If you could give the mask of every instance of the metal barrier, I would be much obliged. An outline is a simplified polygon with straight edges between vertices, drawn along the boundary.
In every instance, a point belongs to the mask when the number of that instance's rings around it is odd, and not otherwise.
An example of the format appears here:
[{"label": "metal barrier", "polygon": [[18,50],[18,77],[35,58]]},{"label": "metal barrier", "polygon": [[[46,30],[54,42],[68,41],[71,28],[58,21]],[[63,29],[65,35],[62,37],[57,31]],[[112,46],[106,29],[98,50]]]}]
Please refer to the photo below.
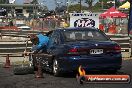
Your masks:
[{"label": "metal barrier", "polygon": [[[19,54],[24,52],[26,48],[26,51],[29,51],[31,49],[31,46],[32,46],[31,42],[28,42],[28,44],[27,44],[27,41],[6,41],[6,42],[5,41],[2,41],[0,42],[0,53],[1,55],[5,55],[5,54],[14,54],[14,55],[19,53]],[[26,46],[27,45],[27,46]]]},{"label": "metal barrier", "polygon": [[36,34],[40,32],[43,33],[43,34],[49,32],[47,31],[34,30],[23,30],[25,31],[19,30],[1,30],[1,36],[5,36],[16,37],[22,37],[26,38],[28,34],[29,35],[32,34]]},{"label": "metal barrier", "polygon": [[[1,30],[1,34],[0,45],[0,54],[2,55],[3,53],[3,55],[7,54],[14,53],[14,55],[17,55],[15,53],[20,53],[24,52],[24,51],[26,47],[26,51],[29,51],[30,50],[32,45],[30,41],[29,42],[29,38],[26,37],[31,34],[36,34],[40,32],[38,29],[38,31],[34,31],[28,30],[30,31],[24,31],[10,30]],[[41,33],[45,33],[49,31],[41,31]]]},{"label": "metal barrier", "polygon": [[111,40],[117,42],[121,47],[122,58],[123,57],[131,57],[131,50],[132,46],[131,48],[130,36],[129,36],[126,34],[107,34]]}]

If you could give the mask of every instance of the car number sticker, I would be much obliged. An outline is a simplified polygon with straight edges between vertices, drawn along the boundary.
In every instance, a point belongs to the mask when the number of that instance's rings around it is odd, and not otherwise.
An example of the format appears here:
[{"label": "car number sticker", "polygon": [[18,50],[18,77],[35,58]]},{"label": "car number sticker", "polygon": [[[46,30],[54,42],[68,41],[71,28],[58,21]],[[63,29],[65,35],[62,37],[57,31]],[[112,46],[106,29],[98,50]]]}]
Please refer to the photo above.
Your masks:
[{"label": "car number sticker", "polygon": [[102,54],[103,53],[103,49],[91,49],[90,52],[90,54]]}]

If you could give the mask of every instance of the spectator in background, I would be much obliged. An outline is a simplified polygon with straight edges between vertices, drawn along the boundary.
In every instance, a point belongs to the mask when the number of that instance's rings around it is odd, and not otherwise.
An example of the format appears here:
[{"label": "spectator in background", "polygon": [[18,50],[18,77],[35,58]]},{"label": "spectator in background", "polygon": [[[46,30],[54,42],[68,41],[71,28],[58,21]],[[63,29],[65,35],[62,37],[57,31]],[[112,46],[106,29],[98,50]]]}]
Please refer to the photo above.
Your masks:
[{"label": "spectator in background", "polygon": [[109,23],[105,23],[104,27],[105,29],[106,34],[107,33],[109,28]]},{"label": "spectator in background", "polygon": [[120,21],[121,26],[124,25],[124,19],[121,19],[121,23]]},{"label": "spectator in background", "polygon": [[101,22],[99,25],[99,29],[103,31],[104,31],[104,26]]},{"label": "spectator in background", "polygon": [[116,29],[116,25],[112,22],[109,26],[108,32],[113,34],[117,33]]},{"label": "spectator in background", "polygon": [[68,25],[65,19],[61,19],[60,26],[61,27],[65,28],[69,26]]},{"label": "spectator in background", "polygon": [[11,19],[9,22],[9,26],[13,26],[13,21]]},{"label": "spectator in background", "polygon": [[120,33],[121,31],[121,26],[119,25],[117,25],[116,28],[117,33]]}]

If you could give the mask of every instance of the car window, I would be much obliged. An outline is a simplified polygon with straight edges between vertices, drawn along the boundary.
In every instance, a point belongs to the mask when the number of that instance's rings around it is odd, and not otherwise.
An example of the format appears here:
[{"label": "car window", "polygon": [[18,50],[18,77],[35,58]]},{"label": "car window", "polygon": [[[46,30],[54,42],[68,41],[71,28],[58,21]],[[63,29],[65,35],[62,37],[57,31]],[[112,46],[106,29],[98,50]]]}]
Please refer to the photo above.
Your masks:
[{"label": "car window", "polygon": [[102,33],[102,32],[94,30],[95,31],[91,30],[76,30],[78,31],[74,30],[73,31],[71,30],[69,31],[65,31],[64,34],[66,41],[76,41],[80,40],[78,41],[90,40],[101,41],[105,41],[109,39]]},{"label": "car window", "polygon": [[50,36],[48,44],[47,48],[48,47],[49,48],[60,43],[60,39],[59,34],[53,32]]},{"label": "car window", "polygon": [[59,41],[58,36],[55,36],[53,40],[54,44],[59,44]]},{"label": "car window", "polygon": [[56,32],[54,36],[53,35],[54,41],[55,44],[59,44],[60,42],[60,37],[59,33]]}]

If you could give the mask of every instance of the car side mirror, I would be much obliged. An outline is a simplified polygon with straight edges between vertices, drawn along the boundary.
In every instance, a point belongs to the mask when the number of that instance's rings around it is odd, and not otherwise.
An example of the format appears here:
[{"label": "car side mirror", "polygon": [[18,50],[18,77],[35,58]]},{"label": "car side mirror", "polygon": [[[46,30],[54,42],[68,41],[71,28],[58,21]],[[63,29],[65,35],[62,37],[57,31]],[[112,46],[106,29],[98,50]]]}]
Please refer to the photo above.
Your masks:
[{"label": "car side mirror", "polygon": [[57,45],[58,43],[59,42],[55,41],[54,40],[53,45]]}]

